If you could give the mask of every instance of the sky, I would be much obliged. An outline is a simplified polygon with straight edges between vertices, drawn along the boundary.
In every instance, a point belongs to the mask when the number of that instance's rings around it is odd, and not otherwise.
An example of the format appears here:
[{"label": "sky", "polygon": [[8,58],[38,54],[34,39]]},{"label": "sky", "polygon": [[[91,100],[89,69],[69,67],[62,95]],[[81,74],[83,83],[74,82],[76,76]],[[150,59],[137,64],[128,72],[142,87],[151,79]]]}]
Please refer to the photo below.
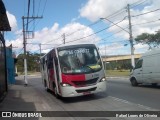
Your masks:
[{"label": "sky", "polygon": [[[119,55],[130,54],[130,50],[129,33],[128,24],[129,26],[128,17],[127,4],[131,5],[130,6],[131,20],[132,28],[132,32],[133,38],[145,32],[150,33],[154,33],[160,29],[160,16],[160,0],[30,0],[30,17],[44,17],[41,19],[29,19],[28,31],[34,31],[33,33],[32,39],[28,39],[26,40],[27,44],[27,51],[34,53],[40,53],[40,48],[39,44],[41,43],[41,48],[43,53],[47,52],[54,47],[61,45],[63,42],[64,37],[63,36],[65,33],[65,41],[67,44],[74,43],[95,43],[99,48],[100,53],[103,55]],[[12,30],[5,33],[6,45],[8,46],[12,43],[13,50],[17,55],[23,53],[23,44],[22,21],[22,16],[27,17],[28,0],[3,0],[7,11],[7,14],[10,24]],[[134,42],[134,54],[142,53],[146,52],[149,47],[145,44],[138,44]],[[25,28],[27,21],[25,18]],[[31,34],[27,37],[31,38]],[[101,18],[107,18],[105,19],[99,19]],[[117,26],[113,24],[119,25]]]}]

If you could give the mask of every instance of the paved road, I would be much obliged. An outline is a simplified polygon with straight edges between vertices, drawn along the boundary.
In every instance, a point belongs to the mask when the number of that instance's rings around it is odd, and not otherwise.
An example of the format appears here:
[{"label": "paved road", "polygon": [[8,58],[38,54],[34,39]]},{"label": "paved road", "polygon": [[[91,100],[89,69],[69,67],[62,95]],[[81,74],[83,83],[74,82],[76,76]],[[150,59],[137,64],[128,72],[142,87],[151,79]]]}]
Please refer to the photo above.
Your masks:
[{"label": "paved road", "polygon": [[[99,93],[94,95],[71,98],[66,99],[62,100],[57,99],[51,92],[48,92],[44,90],[40,76],[36,75],[38,76],[32,76],[28,77],[28,81],[29,83],[28,87],[24,87],[23,84],[24,81],[21,79],[24,77],[19,77],[18,76],[16,85],[13,85],[9,86],[9,89],[8,94],[2,103],[0,103],[0,107],[2,111],[153,111],[156,109],[145,106],[139,105],[138,100],[135,99],[137,98],[131,97],[133,99],[126,101],[126,99],[136,92],[131,91],[134,90],[138,92],[136,88],[132,88],[128,83],[124,82],[109,80],[108,83],[108,90],[104,93]],[[99,120],[94,117],[65,117],[65,119],[66,120]],[[64,118],[39,118],[35,120],[50,120],[60,120],[64,119]],[[128,120],[128,118],[124,117],[120,118],[113,118],[109,117],[104,119],[105,120],[111,119],[112,120],[116,119],[124,120]],[[147,89],[147,90],[149,94],[150,89],[148,88],[137,88],[141,91],[147,91],[145,90],[140,90],[143,89]],[[153,118],[144,118],[149,120],[153,120]],[[125,99],[121,99],[121,96],[125,96]],[[157,120],[160,118],[155,118],[155,120]],[[124,88],[128,88],[125,91]],[[117,97],[116,94],[120,94]],[[123,86],[121,87],[116,87],[118,86]],[[124,86],[128,86],[129,87],[124,87]],[[129,119],[132,120],[130,117]],[[118,90],[113,90],[116,89]]]},{"label": "paved road", "polygon": [[108,78],[108,91],[107,91],[109,96],[112,96],[118,98],[135,103],[141,105],[147,106],[152,108],[159,109],[160,111],[160,85],[155,87],[150,85],[141,85],[137,87],[132,87],[129,80],[126,78]]}]

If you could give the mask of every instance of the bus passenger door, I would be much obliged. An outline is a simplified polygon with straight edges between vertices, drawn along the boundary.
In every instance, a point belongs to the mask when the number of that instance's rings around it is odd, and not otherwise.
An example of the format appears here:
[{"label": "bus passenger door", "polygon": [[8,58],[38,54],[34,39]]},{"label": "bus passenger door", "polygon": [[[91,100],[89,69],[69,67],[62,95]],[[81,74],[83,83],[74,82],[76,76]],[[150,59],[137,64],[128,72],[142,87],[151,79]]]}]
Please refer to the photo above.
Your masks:
[{"label": "bus passenger door", "polygon": [[54,68],[55,80],[56,85],[54,90],[56,95],[57,92],[58,93],[60,93],[60,86],[59,88],[60,82],[59,69],[59,67],[58,60],[54,49],[53,54],[53,59],[54,63],[53,61],[54,65]]},{"label": "bus passenger door", "polygon": [[49,53],[47,57],[48,57],[48,70],[49,84],[49,88],[54,91],[55,83],[54,69],[53,60],[53,56],[52,52],[50,53]]},{"label": "bus passenger door", "polygon": [[44,65],[43,63],[44,67],[44,72],[43,75],[44,73],[43,83],[46,88],[48,88],[48,73],[47,62],[48,64],[46,57],[44,60]]}]

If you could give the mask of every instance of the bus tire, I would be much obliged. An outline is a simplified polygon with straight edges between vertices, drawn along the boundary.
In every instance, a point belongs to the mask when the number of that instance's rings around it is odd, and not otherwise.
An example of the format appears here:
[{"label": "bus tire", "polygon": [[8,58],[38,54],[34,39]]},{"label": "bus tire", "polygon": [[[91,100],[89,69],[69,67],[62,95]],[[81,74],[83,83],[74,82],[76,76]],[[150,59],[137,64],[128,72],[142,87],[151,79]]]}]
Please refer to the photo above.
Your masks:
[{"label": "bus tire", "polygon": [[56,86],[54,89],[54,93],[56,97],[56,98],[60,99],[60,96],[57,91],[57,90]]},{"label": "bus tire", "polygon": [[49,92],[49,88],[47,86],[46,80],[44,80],[44,86],[46,91]]},{"label": "bus tire", "polygon": [[157,86],[157,83],[152,83],[152,86],[155,87]]}]

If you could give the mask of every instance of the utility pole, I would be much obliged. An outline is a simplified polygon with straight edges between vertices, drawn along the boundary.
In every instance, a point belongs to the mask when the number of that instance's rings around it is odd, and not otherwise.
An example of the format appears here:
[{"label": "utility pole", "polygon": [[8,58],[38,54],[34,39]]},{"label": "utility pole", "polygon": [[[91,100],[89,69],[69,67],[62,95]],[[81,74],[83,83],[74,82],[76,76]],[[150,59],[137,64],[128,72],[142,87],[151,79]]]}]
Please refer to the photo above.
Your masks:
[{"label": "utility pole", "polygon": [[40,73],[41,71],[41,51],[42,51],[41,47],[41,43],[39,44],[40,50],[39,63],[40,63],[39,67]]},{"label": "utility pole", "polygon": [[63,39],[63,43],[65,44],[65,33],[62,35]]},{"label": "utility pole", "polygon": [[22,20],[23,24],[22,22],[23,26],[23,37],[24,51],[24,78],[25,84],[23,85],[27,86],[28,85],[27,76],[27,66],[26,53],[26,43],[25,30],[25,26],[24,19],[25,19],[23,15]]},{"label": "utility pole", "polygon": [[106,68],[107,64],[106,66],[107,62],[107,58],[106,49],[106,44],[105,46],[105,67],[104,65],[105,69],[105,79],[107,77],[106,74]]},{"label": "utility pole", "polygon": [[129,34],[129,38],[131,47],[131,64],[134,68],[135,67],[135,63],[134,54],[133,39],[132,34],[132,30],[131,21],[130,10],[129,3],[127,6],[128,15],[129,23],[129,32],[120,26],[114,23],[108,19],[106,18],[101,18],[99,19],[104,19],[110,22],[114,25],[115,25],[123,30]]},{"label": "utility pole", "polygon": [[23,15],[22,19],[23,29],[22,33],[23,31],[23,38],[24,52],[24,81],[25,81],[24,85],[27,86],[28,85],[27,74],[27,62],[26,49],[26,39],[29,39],[25,36],[28,36],[25,34],[29,31],[25,31],[25,19],[27,19],[27,21],[26,25],[28,26],[28,19],[34,19],[32,20],[36,19],[40,19],[43,17],[24,17]]},{"label": "utility pole", "polygon": [[41,47],[41,43],[39,44],[40,50],[40,59],[41,57],[41,49],[42,51]]},{"label": "utility pole", "polygon": [[129,27],[129,35],[131,48],[131,63],[133,67],[135,67],[135,63],[134,54],[133,39],[132,32],[131,20],[130,11],[130,7],[128,3],[127,7],[128,13]]}]

